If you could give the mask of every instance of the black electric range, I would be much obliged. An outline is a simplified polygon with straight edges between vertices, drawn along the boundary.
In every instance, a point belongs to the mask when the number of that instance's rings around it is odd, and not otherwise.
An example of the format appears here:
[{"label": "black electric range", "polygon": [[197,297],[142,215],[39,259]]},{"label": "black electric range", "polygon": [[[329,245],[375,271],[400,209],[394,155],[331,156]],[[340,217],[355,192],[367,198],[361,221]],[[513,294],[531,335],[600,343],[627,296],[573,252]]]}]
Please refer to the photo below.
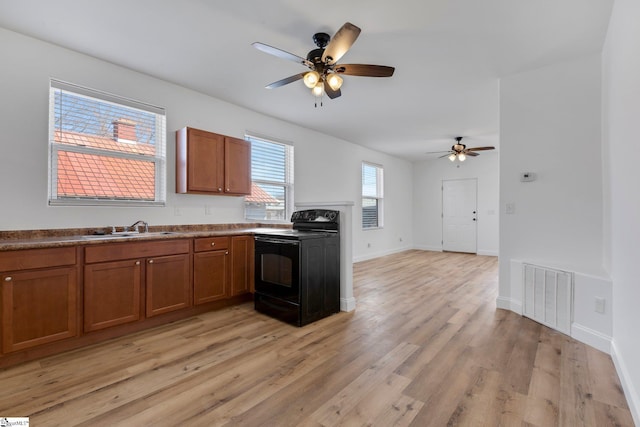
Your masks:
[{"label": "black electric range", "polygon": [[293,229],[277,229],[263,230],[255,234],[255,310],[298,326],[304,325],[339,311],[339,289],[340,285],[339,268],[340,239],[339,232],[339,212],[331,210],[314,209],[294,212],[291,219]]}]

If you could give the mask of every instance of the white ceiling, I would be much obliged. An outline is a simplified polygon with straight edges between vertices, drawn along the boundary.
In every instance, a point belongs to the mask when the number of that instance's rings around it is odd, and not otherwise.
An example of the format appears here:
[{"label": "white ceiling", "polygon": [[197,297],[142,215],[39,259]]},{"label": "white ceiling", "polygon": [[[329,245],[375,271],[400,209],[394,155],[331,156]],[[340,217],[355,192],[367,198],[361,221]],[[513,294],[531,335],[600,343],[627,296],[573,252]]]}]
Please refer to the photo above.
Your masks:
[{"label": "white ceiling", "polygon": [[[314,2],[295,0],[112,0],[105,2],[78,0],[0,0],[0,26],[29,35],[202,92],[223,100],[336,137],[414,161],[428,158],[425,152],[449,149],[455,136],[465,136],[467,146],[499,145],[499,77],[601,50],[613,0],[340,0]],[[362,29],[360,37],[340,62],[388,65],[397,67],[393,78],[373,78],[345,76],[341,97],[333,100],[325,98],[323,107],[314,108],[314,98],[300,81],[270,91],[264,85],[306,70],[303,66],[265,54],[250,46],[256,40],[304,57],[314,46],[312,34],[322,31],[332,35],[348,20]]]}]

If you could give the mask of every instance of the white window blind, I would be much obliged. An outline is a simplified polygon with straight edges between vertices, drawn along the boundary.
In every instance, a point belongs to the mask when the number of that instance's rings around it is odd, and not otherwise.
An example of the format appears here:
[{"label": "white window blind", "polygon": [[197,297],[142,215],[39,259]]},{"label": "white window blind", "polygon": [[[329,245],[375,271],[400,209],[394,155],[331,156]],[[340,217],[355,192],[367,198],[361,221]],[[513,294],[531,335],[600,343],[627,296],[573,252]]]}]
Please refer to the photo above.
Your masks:
[{"label": "white window blind", "polygon": [[294,186],[293,179],[293,146],[289,144],[278,142],[255,136],[246,135],[246,139],[251,143],[251,163],[252,191],[251,195],[245,197],[245,218],[249,220],[265,220],[288,221],[293,211],[293,190]]},{"label": "white window blind", "polygon": [[383,226],[382,204],[383,198],[383,170],[382,166],[364,162],[362,164],[362,229],[379,228]]},{"label": "white window blind", "polygon": [[166,157],[166,130],[164,109],[110,94],[51,79],[50,89],[49,138],[49,204],[57,205],[164,205],[166,197],[165,169]]}]

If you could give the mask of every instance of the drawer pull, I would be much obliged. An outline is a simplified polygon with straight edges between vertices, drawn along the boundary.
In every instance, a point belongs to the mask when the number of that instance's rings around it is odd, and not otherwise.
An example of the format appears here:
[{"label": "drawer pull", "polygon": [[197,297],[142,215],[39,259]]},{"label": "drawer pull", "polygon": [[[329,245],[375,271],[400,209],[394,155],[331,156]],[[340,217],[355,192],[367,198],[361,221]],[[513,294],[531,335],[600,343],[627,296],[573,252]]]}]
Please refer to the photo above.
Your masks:
[{"label": "drawer pull", "polygon": [[211,246],[215,246],[215,242],[213,242],[212,241]]},{"label": "drawer pull", "polygon": [[150,263],[148,264],[153,264],[154,262],[154,260],[152,259],[148,261]]},{"label": "drawer pull", "polygon": [[7,282],[12,281],[12,277],[10,276],[8,276],[3,279]]},{"label": "drawer pull", "polygon": [[230,253],[227,251],[226,250],[225,255],[228,255]]},{"label": "drawer pull", "polygon": [[219,192],[222,192],[222,188],[220,186],[218,189]]},{"label": "drawer pull", "polygon": [[136,261],[135,264],[136,265],[140,265],[141,264],[140,261]]}]

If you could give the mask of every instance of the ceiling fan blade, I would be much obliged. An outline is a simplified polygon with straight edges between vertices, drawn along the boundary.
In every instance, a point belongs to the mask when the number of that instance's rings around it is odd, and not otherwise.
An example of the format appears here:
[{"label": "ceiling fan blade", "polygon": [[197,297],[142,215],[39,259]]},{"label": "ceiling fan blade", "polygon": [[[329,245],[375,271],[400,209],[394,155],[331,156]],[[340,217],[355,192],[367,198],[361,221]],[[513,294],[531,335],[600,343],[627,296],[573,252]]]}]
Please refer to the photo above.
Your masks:
[{"label": "ceiling fan blade", "polygon": [[467,150],[476,151],[492,150],[496,148],[492,146],[486,146],[484,147],[475,147],[467,149]]},{"label": "ceiling fan blade", "polygon": [[251,43],[253,47],[266,53],[277,57],[299,63],[313,69],[313,63],[312,63],[306,59],[277,48],[259,42]]},{"label": "ceiling fan blade", "polygon": [[265,88],[270,89],[277,88],[296,81],[302,79],[306,73],[301,73],[294,75],[278,81],[272,83],[266,86],[265,87]]},{"label": "ceiling fan blade", "polygon": [[[443,158],[448,157],[452,154],[456,154],[453,152],[447,152],[447,154],[437,157],[439,158]],[[428,152],[427,154],[429,154]]]},{"label": "ceiling fan blade", "polygon": [[448,151],[444,151],[428,152],[423,153],[425,154],[434,154],[449,153],[453,153],[453,151],[449,150]]},{"label": "ceiling fan blade", "polygon": [[470,156],[477,156],[480,154],[470,151],[466,150],[464,151],[465,155]]},{"label": "ceiling fan blade", "polygon": [[391,77],[393,74],[395,69],[394,67],[378,65],[356,64],[338,64],[334,70],[338,73],[348,75],[372,77]]},{"label": "ceiling fan blade", "polygon": [[348,22],[346,22],[335,34],[326,47],[322,57],[322,63],[334,64],[347,52],[356,40],[361,32],[360,28]]},{"label": "ceiling fan blade", "polygon": [[334,99],[341,96],[341,91],[340,89],[334,90],[328,85],[330,84],[325,83],[324,88],[326,93],[330,99]]}]

